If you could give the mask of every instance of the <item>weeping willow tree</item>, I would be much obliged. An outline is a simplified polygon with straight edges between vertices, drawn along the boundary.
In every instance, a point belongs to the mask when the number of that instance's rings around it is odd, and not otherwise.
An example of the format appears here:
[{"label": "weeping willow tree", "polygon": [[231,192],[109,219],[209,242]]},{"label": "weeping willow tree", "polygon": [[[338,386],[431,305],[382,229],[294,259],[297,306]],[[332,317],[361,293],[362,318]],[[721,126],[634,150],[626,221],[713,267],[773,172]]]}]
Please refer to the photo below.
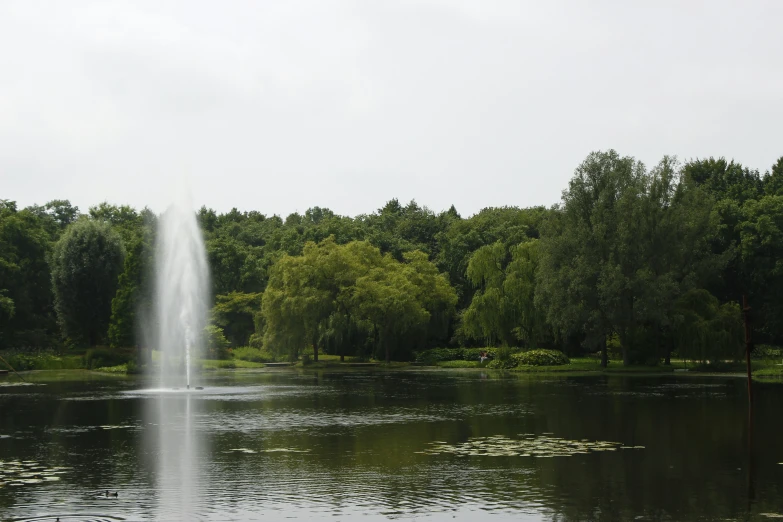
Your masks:
[{"label": "weeping willow tree", "polygon": [[740,306],[736,303],[726,303],[721,305],[716,297],[704,289],[697,289],[684,293],[675,305],[673,317],[674,343],[681,358],[688,360],[696,360],[703,363],[720,361],[728,359],[738,360],[741,355],[743,328]]},{"label": "weeping willow tree", "polygon": [[466,273],[468,280],[478,288],[470,304],[461,316],[460,336],[483,340],[489,345],[511,346],[521,342],[533,347],[544,338],[547,330],[543,310],[535,305],[535,280],[539,256],[538,241],[534,239],[508,248],[501,241],[482,247],[471,256]]},{"label": "weeping willow tree", "polygon": [[284,256],[271,268],[269,283],[262,300],[262,313],[264,325],[264,345],[279,353],[286,353],[294,359],[308,346],[312,347],[315,361],[320,347],[343,356],[350,350],[363,356],[369,346],[377,357],[384,357],[387,361],[402,348],[446,336],[458,297],[447,280],[427,258],[426,254],[417,251],[404,253],[402,262],[366,242],[353,242],[339,246],[331,236],[320,243],[307,243],[301,256]]}]

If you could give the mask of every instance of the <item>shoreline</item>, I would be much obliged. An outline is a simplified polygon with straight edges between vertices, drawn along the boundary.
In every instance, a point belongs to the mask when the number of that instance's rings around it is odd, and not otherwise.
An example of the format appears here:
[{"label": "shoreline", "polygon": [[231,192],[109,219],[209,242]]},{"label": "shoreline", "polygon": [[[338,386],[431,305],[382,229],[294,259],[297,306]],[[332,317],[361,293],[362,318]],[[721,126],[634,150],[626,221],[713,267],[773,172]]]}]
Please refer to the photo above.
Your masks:
[{"label": "shoreline", "polygon": [[[371,363],[365,364],[330,362],[305,364],[294,364],[281,366],[275,365],[266,366],[260,363],[251,367],[203,367],[202,372],[205,376],[226,373],[260,373],[331,371],[363,372],[412,371],[434,373],[459,372],[472,373],[477,371],[497,375],[517,376],[532,375],[546,377],[559,376],[595,376],[608,375],[649,377],[654,376],[703,377],[719,377],[746,378],[746,373],[733,368],[725,370],[677,369],[673,367],[617,366],[613,368],[587,368],[583,365],[543,366],[539,367],[535,366],[509,369],[495,369],[477,366],[467,367],[452,367],[440,365],[416,365],[409,363]],[[65,382],[79,376],[86,377],[124,378],[131,377],[146,378],[151,376],[149,372],[128,373],[105,368],[96,369],[78,368],[67,368],[63,369],[32,369],[18,372],[23,377],[44,375],[61,374]],[[766,367],[753,374],[753,381],[783,384],[783,365],[779,364],[775,367]],[[14,373],[0,374],[0,385],[8,385],[14,383],[24,384]]]}]

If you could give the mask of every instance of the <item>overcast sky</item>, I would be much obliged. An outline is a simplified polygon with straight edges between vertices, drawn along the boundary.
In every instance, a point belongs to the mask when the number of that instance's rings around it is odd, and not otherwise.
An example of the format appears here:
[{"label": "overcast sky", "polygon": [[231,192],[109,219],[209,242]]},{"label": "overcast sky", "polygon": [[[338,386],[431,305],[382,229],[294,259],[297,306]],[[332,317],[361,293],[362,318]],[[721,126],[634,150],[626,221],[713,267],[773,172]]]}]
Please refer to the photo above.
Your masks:
[{"label": "overcast sky", "polygon": [[26,205],[67,198],[83,210],[102,201],[163,211],[177,186],[190,185],[195,203],[224,211],[234,208],[284,215],[318,205],[349,215],[372,212],[394,197],[441,211],[453,203],[465,217],[487,206],[551,204],[557,202],[576,166],[591,151],[612,148],[652,165],[665,153],[690,158],[723,155],[765,172],[783,152],[783,1],[469,1],[450,0],[346,1],[65,1],[2,0],[0,12],[0,197]]}]

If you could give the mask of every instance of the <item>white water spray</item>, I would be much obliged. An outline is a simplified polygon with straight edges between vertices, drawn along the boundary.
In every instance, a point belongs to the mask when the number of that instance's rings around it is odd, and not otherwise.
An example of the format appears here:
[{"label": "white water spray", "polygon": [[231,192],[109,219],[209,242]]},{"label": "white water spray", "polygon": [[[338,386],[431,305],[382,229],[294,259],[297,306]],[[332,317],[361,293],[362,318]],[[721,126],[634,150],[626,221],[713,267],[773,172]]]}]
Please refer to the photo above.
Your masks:
[{"label": "white water spray", "polygon": [[159,219],[156,255],[156,296],[158,325],[157,348],[161,353],[161,385],[165,387],[184,384],[189,388],[191,384],[191,365],[203,354],[204,334],[207,317],[209,278],[204,242],[193,209],[186,197],[168,209]]},{"label": "white water spray", "polygon": [[158,426],[156,437],[149,439],[148,451],[156,456],[158,505],[157,520],[190,520],[199,519],[201,467],[200,460],[205,444],[195,424],[201,410],[201,402],[195,394],[202,387],[193,385],[197,376],[192,374],[192,368],[203,354],[204,336],[209,300],[208,290],[210,286],[204,241],[192,205],[187,197],[183,197],[161,215],[158,222],[155,255],[156,280],[155,285],[155,319],[156,347],[160,352],[160,379],[161,389],[155,390],[159,397],[151,402],[151,423]]}]

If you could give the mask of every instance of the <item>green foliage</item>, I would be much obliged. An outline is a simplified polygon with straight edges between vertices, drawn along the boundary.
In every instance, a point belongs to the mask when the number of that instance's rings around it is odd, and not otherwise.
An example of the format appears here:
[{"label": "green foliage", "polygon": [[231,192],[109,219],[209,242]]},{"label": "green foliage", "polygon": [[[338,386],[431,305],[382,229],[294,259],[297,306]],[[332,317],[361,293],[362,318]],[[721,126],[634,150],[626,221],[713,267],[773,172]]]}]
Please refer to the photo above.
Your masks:
[{"label": "green foliage", "polygon": [[487,368],[496,369],[511,369],[517,367],[517,362],[513,358],[509,358],[503,359],[498,358],[492,360],[487,363]]},{"label": "green foliage", "polygon": [[507,249],[534,238],[539,238],[541,222],[549,211],[541,207],[523,209],[516,207],[487,208],[467,219],[462,219],[453,208],[441,216],[446,228],[438,236],[439,250],[437,261],[439,267],[448,273],[450,281],[457,291],[458,299],[457,309],[465,309],[471,300],[476,287],[466,277],[469,262],[474,252],[485,246],[500,242]]},{"label": "green foliage", "polygon": [[548,337],[549,329],[542,308],[535,306],[535,291],[536,275],[539,259],[538,239],[531,239],[523,243],[506,248],[500,241],[480,248],[470,257],[466,274],[469,281],[479,288],[461,316],[462,321],[458,333],[459,338],[482,340],[492,345],[498,343],[505,346],[516,345],[518,340],[533,346]]},{"label": "green foliage", "polygon": [[262,293],[249,293],[232,292],[228,294],[215,296],[216,302],[212,310],[213,322],[222,328],[227,338],[232,346],[244,346],[248,344],[251,336],[255,331],[254,316],[260,310]]},{"label": "green foliage", "polygon": [[765,193],[768,195],[772,195],[783,196],[783,157],[780,157],[772,167],[770,172],[766,173],[764,180]]},{"label": "green foliage", "polygon": [[[592,153],[577,168],[560,205],[553,208],[491,207],[464,219],[454,207],[438,214],[414,202],[391,201],[373,213],[350,218],[317,206],[284,218],[234,210],[222,214],[203,207],[196,215],[204,233],[214,295],[212,323],[221,330],[211,355],[227,357],[226,342],[254,361],[236,358],[219,363],[261,365],[248,345],[272,357],[298,358],[305,350],[313,355],[388,359],[416,358],[425,361],[478,361],[478,355],[427,353],[427,347],[497,344],[494,366],[513,365],[508,346],[558,347],[572,354],[616,351],[626,365],[669,360],[673,352],[700,360],[713,361],[736,357],[739,316],[735,303],[744,295],[748,297],[755,343],[783,345],[783,157],[765,175],[724,159],[698,159],[681,166],[669,156],[650,169],[633,159],[611,151]],[[14,202],[0,200],[0,349],[13,347],[28,351],[58,345],[63,336],[67,346],[95,345],[107,339],[115,347],[146,346],[137,325],[151,315],[151,283],[155,216],[149,211],[101,203],[84,215],[67,201],[56,200],[19,210]]]},{"label": "green foliage", "polygon": [[137,336],[139,326],[137,317],[152,317],[152,283],[149,279],[153,262],[152,233],[148,231],[140,237],[135,237],[130,244],[124,264],[123,271],[119,276],[117,291],[111,303],[111,314],[108,332],[108,339],[112,347],[128,347],[142,344]]},{"label": "green foliage", "polygon": [[204,329],[208,358],[213,359],[225,359],[229,358],[229,353],[228,349],[230,344],[224,335],[223,331],[219,326],[213,325],[207,325]]},{"label": "green foliage", "polygon": [[538,366],[557,366],[570,364],[568,357],[560,351],[556,350],[536,349],[512,354],[511,359],[515,361],[517,366],[521,365]]},{"label": "green foliage", "polygon": [[125,374],[132,373],[129,370],[129,366],[132,362],[128,362],[128,363],[105,367],[98,367],[94,368],[94,371],[105,373],[120,374]]},{"label": "green foliage", "polygon": [[696,183],[714,196],[716,200],[730,199],[741,204],[748,200],[756,199],[763,193],[764,185],[758,171],[748,169],[733,161],[728,162],[725,158],[716,159],[711,157],[706,159],[692,161],[685,165],[684,173]]},{"label": "green foliage", "polygon": [[483,364],[477,360],[473,361],[465,360],[450,360],[438,363],[437,366],[445,368],[474,368],[479,367]]},{"label": "green foliage", "polygon": [[761,344],[762,345],[756,345],[751,353],[753,359],[762,360],[776,360],[778,361],[783,360],[783,348],[774,346]]},{"label": "green foliage", "polygon": [[239,347],[231,350],[232,358],[246,361],[262,363],[273,362],[276,360],[275,356],[271,353],[262,349],[250,347]]},{"label": "green foliage", "polygon": [[47,258],[51,251],[52,234],[57,230],[57,226],[51,217],[43,211],[27,209],[18,212],[15,203],[0,199],[0,348],[17,348],[40,349],[54,344],[56,323],[52,308],[51,276]]},{"label": "green foliage", "polygon": [[679,357],[706,362],[715,362],[727,359],[737,360],[741,357],[743,345],[743,327],[740,309],[737,303],[720,304],[717,298],[704,289],[695,289],[686,293],[677,301],[674,312],[674,341]]},{"label": "green foliage", "polygon": [[125,364],[131,360],[131,356],[127,353],[117,350],[105,348],[94,348],[86,351],[83,357],[83,364],[86,369],[95,369],[107,367],[112,367]]},{"label": "green foliage", "polygon": [[537,282],[537,302],[546,312],[547,318],[562,338],[583,332],[584,342],[589,351],[602,350],[606,359],[606,339],[614,333],[619,337],[624,364],[644,361],[672,336],[674,306],[678,298],[725,265],[728,256],[713,253],[709,245],[718,232],[710,198],[686,176],[680,175],[676,162],[667,156],[651,171],[632,158],[609,152],[591,154],[577,170],[563,198],[563,205],[542,228],[542,254]]},{"label": "green foliage", "polygon": [[262,313],[265,325],[264,345],[279,354],[287,354],[294,361],[305,348],[312,347],[313,360],[317,361],[319,346],[325,346],[334,353],[346,354],[347,345],[362,347],[369,345],[377,356],[384,356],[388,362],[392,353],[423,338],[443,336],[453,315],[456,296],[446,280],[421,252],[404,253],[402,263],[366,242],[353,242],[339,246],[332,237],[318,244],[307,243],[301,256],[284,256],[272,267],[269,284],[263,296]]},{"label": "green foliage", "polygon": [[[17,371],[42,370],[77,369],[84,368],[83,358],[81,356],[67,355],[44,349],[45,350],[25,351],[24,352],[15,350],[3,351],[0,355]],[[7,369],[4,364],[0,362],[1,369]]]},{"label": "green foliage", "polygon": [[739,233],[737,264],[738,278],[744,291],[747,295],[753,309],[752,320],[755,324],[759,338],[774,343],[783,343],[783,301],[780,297],[783,293],[783,195],[775,195],[747,201],[741,208],[739,222],[736,227]]},{"label": "green foliage", "polygon": [[478,361],[482,353],[486,353],[490,359],[496,357],[497,353],[496,349],[492,348],[434,348],[415,353],[415,362],[432,363],[447,361],[455,361],[459,360],[468,361]]},{"label": "green foliage", "polygon": [[123,268],[124,249],[119,236],[106,224],[82,218],[69,226],[54,247],[51,264],[54,305],[63,335],[78,344],[94,346],[106,338],[111,313],[111,302],[116,293],[118,277]]}]

